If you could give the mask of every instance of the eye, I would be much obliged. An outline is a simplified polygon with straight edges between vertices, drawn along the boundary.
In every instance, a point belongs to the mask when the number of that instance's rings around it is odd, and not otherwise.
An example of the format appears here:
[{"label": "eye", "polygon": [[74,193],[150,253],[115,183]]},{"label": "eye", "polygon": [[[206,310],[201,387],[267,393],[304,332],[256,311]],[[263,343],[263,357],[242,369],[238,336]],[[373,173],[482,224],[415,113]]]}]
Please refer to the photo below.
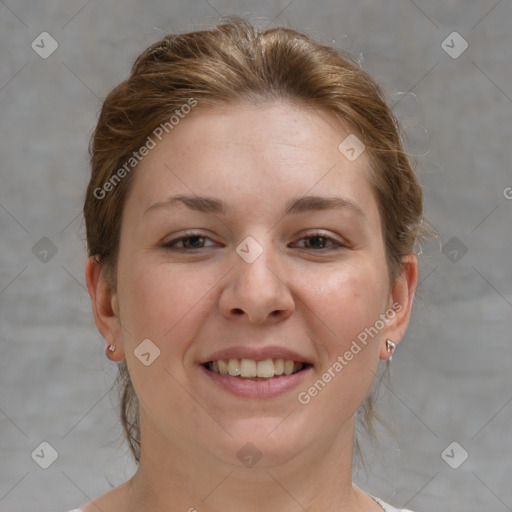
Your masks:
[{"label": "eye", "polygon": [[[184,251],[192,251],[207,248],[206,241],[211,239],[199,233],[195,233],[191,232],[162,244],[162,247],[168,249]],[[312,233],[307,236],[300,239],[299,241],[309,241],[301,248],[306,249],[312,249],[316,251],[323,251],[336,250],[340,248],[346,247],[346,244],[340,242],[335,239],[320,232]]]},{"label": "eye", "polygon": [[[196,233],[189,233],[185,235],[171,240],[163,244],[162,243],[162,247],[170,249],[183,250],[189,250],[200,249],[205,248],[204,243],[207,240],[211,240],[211,239],[200,234]],[[177,244],[180,244],[183,243],[181,247]]]},{"label": "eye", "polygon": [[[308,240],[309,247],[306,245],[305,249],[311,249],[311,248],[319,250],[335,250],[339,248],[346,247],[346,245],[338,241],[332,237],[326,235],[320,232],[312,233],[307,236],[299,240]],[[334,245],[334,247],[326,247],[326,243],[330,243]]]}]

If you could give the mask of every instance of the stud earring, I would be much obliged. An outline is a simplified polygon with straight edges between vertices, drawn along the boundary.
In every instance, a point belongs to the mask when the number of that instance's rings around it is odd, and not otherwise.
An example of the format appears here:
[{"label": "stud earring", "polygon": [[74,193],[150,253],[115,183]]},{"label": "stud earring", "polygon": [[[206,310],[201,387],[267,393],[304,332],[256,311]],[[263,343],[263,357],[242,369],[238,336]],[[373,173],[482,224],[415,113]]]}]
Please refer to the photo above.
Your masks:
[{"label": "stud earring", "polygon": [[386,341],[386,348],[388,353],[390,353],[389,362],[390,360],[391,362],[393,353],[396,347],[396,345],[392,340],[388,339]]},{"label": "stud earring", "polygon": [[107,352],[108,351],[112,353],[116,350],[116,346],[114,344],[110,344],[107,348]]}]

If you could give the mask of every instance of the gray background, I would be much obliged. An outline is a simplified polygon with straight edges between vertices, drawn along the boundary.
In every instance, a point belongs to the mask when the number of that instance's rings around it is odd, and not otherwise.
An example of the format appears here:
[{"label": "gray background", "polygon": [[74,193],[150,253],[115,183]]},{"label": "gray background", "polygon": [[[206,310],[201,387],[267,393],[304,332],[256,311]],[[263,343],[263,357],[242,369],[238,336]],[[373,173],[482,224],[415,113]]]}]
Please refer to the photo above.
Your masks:
[{"label": "gray background", "polygon": [[[410,145],[425,192],[428,218],[438,230],[446,255],[435,242],[423,244],[420,294],[409,331],[393,358],[390,388],[384,380],[380,387],[380,408],[393,432],[379,430],[379,446],[366,443],[367,471],[356,472],[358,485],[390,502],[422,512],[512,511],[512,411],[511,290],[512,216],[510,151],[512,108],[512,2],[508,0],[436,1],[406,0],[374,1],[191,1],[7,0],[0,2],[0,55],[1,157],[0,222],[2,231],[0,287],[0,510],[5,511],[58,511],[75,507],[127,480],[133,471],[117,418],[116,394],[110,391],[116,366],[105,359],[102,340],[95,327],[82,273],[85,259],[81,205],[88,178],[87,146],[103,96],[127,75],[134,59],[146,46],[168,33],[211,27],[222,14],[248,14],[259,26],[283,24],[361,56],[365,68],[382,84],[410,136]],[[58,458],[46,471],[35,463],[30,454],[45,440],[58,452]],[[30,46],[42,31],[48,31],[60,46],[44,60]],[[459,58],[451,58],[440,44],[455,30],[470,44]],[[440,455],[455,440],[458,444],[446,460],[458,465],[467,450],[468,458],[455,470]],[[43,237],[51,240],[58,252],[40,253],[50,247]],[[455,51],[462,47],[453,38],[446,41]]]}]

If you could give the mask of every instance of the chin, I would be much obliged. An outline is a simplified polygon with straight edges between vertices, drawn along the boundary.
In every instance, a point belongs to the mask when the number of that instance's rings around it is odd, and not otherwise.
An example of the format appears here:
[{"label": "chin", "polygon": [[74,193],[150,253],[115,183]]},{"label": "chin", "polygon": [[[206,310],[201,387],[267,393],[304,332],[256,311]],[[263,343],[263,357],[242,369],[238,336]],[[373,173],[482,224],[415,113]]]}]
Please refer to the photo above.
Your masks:
[{"label": "chin", "polygon": [[304,430],[292,425],[292,416],[286,414],[278,418],[274,417],[241,419],[235,420],[230,424],[223,425],[231,435],[223,435],[216,440],[210,436],[208,439],[209,443],[207,448],[215,456],[230,464],[242,467],[270,467],[287,463],[306,447],[307,441],[302,435],[296,439],[294,432],[304,432]]}]

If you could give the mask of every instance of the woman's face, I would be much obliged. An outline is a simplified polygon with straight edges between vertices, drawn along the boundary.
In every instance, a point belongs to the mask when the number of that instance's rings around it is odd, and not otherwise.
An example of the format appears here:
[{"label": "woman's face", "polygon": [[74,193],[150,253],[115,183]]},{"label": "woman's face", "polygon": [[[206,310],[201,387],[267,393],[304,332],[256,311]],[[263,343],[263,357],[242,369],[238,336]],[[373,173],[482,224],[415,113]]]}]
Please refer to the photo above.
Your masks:
[{"label": "woman's face", "polygon": [[[369,181],[370,169],[367,155],[338,147],[350,133],[332,114],[280,102],[262,107],[232,106],[221,109],[197,108],[157,144],[139,164],[124,209],[119,250],[117,291],[110,297],[113,313],[102,326],[118,347],[118,357],[125,357],[141,407],[142,445],[171,446],[205,463],[217,461],[240,465],[260,456],[259,466],[278,464],[325,451],[353,434],[353,416],[372,386],[380,357],[386,358],[385,338],[399,342],[407,326],[416,274],[414,256],[394,287],[390,286],[379,212]],[[219,373],[230,358],[230,370],[269,375],[292,366],[277,359],[308,363],[302,371],[290,376],[261,377],[257,380]]]}]

